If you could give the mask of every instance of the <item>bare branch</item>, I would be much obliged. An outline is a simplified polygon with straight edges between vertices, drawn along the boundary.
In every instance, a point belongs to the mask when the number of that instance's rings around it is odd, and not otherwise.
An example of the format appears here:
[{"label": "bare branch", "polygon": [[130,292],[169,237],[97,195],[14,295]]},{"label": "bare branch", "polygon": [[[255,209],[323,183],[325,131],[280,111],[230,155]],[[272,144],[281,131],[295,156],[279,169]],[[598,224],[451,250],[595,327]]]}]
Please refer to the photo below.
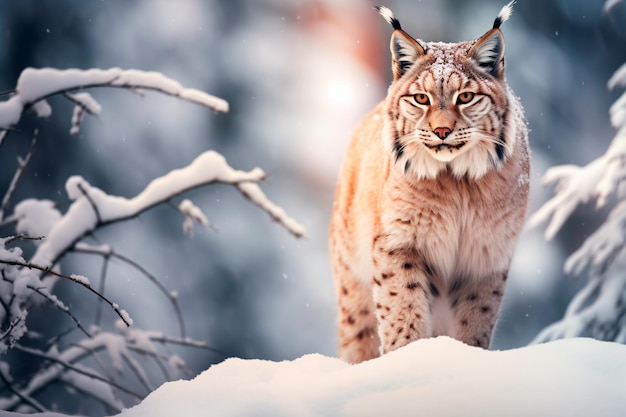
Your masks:
[{"label": "bare branch", "polygon": [[3,367],[4,366],[0,366],[0,380],[4,383],[8,390],[12,392],[22,402],[29,405],[39,412],[43,413],[47,411],[46,408],[28,394],[22,392],[14,387],[9,378],[5,375]]},{"label": "bare branch", "polygon": [[151,384],[149,379],[141,365],[133,358],[130,355],[123,353],[123,358],[129,366],[137,378],[148,392],[152,392],[155,388]]},{"label": "bare branch", "polygon": [[31,285],[25,286],[43,297],[58,309],[66,314],[74,321],[76,325],[87,337],[91,337],[91,334],[85,329],[77,318],[73,314],[70,309],[61,303],[56,297],[51,294],[44,288],[38,288]]},{"label": "bare branch", "polygon": [[17,184],[21,178],[22,174],[29,162],[35,149],[37,141],[38,134],[38,130],[35,129],[31,142],[29,149],[26,154],[24,158],[18,158],[18,167],[14,175],[4,196],[0,205],[0,222],[1,224],[4,217],[4,213],[9,203],[12,196],[16,189]]},{"label": "bare branch", "polygon": [[119,390],[141,400],[143,396],[134,391],[98,374],[91,372],[89,372],[66,361],[64,361],[55,356],[51,355],[40,350],[34,349],[17,344],[16,349],[29,354],[63,366],[63,367],[91,378],[99,380],[106,383]]},{"label": "bare branch", "polygon": [[[105,296],[90,286],[88,282],[78,279],[74,276],[70,276],[56,272],[50,268],[45,267],[32,263],[21,262],[12,260],[4,260],[0,259],[0,263],[10,265],[18,266],[30,269],[38,270],[44,273],[56,276],[79,284],[86,288],[104,301],[109,304],[127,326],[131,326],[132,321],[124,310],[120,309],[119,305],[111,301]],[[34,287],[33,290],[37,291]]]},{"label": "bare branch", "polygon": [[[2,340],[6,338],[9,338],[9,346],[11,346],[15,341],[16,340],[11,341],[11,333],[16,326],[21,322],[24,322],[25,318],[24,314],[20,315],[17,315],[9,324],[9,325],[6,330],[1,334],[0,335],[0,340]],[[8,311],[8,307],[3,305],[4,309]]]},{"label": "bare branch", "polygon": [[[108,267],[110,256],[106,253],[103,257],[103,262],[100,276],[99,287],[99,292],[104,294],[105,288],[107,275]],[[96,312],[96,316],[94,322],[95,325],[99,326],[101,322],[102,308],[102,300],[98,298]]]},{"label": "bare branch", "polygon": [[29,240],[32,241],[44,240],[45,236],[28,236],[21,234],[16,235],[10,236],[6,238],[5,243],[11,243],[18,240],[23,241]]},{"label": "bare branch", "polygon": [[102,223],[102,218],[101,218],[99,210],[97,206],[93,200],[89,195],[87,191],[87,190],[84,189],[83,185],[79,183],[77,186],[78,188],[89,202],[93,210],[97,220],[98,224]]},{"label": "bare branch", "polygon": [[[104,250],[77,243],[72,251],[79,253],[99,255],[105,258],[112,257],[120,260],[126,263],[138,271],[151,281],[167,298],[175,312],[179,323],[179,328],[181,333],[181,337],[184,338],[186,333],[184,319],[178,302],[178,298],[159,281],[158,278],[151,273],[145,268],[133,260],[123,255],[116,252],[110,248]],[[103,265],[103,271],[101,275],[101,282],[103,282],[103,274],[107,273]]]},{"label": "bare branch", "polygon": [[221,354],[226,356],[226,352],[219,349],[213,347],[204,342],[195,340],[188,338],[178,339],[169,337],[163,334],[150,334],[150,340],[161,343],[181,345],[182,346],[197,348]]}]

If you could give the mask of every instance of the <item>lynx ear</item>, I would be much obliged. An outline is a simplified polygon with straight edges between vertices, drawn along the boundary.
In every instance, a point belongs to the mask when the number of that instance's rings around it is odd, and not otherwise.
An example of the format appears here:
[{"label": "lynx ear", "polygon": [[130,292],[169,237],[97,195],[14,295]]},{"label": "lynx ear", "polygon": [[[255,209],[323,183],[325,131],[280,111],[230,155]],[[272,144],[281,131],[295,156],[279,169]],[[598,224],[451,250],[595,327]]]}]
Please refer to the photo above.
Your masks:
[{"label": "lynx ear", "polygon": [[491,30],[478,40],[470,50],[469,55],[476,62],[479,67],[492,76],[496,78],[502,78],[504,73],[504,40],[501,30],[496,28]]},{"label": "lynx ear", "polygon": [[390,46],[392,57],[392,67],[395,80],[399,79],[416,62],[419,57],[424,55],[425,51],[418,41],[414,39],[401,30],[395,30],[391,38]]},{"label": "lynx ear", "polygon": [[375,6],[375,8],[388,23],[392,25],[394,31],[391,38],[390,47],[392,55],[392,67],[395,80],[399,79],[415,62],[421,56],[425,54],[425,49],[423,45],[402,30],[400,23],[394,16],[392,11],[386,7],[382,6]]},{"label": "lynx ear", "polygon": [[513,11],[513,7],[517,0],[512,0],[501,9],[493,24],[493,28],[479,39],[469,51],[469,56],[474,59],[479,66],[485,71],[494,77],[498,78],[502,78],[504,73],[504,39],[500,29],[501,24],[509,19]]}]

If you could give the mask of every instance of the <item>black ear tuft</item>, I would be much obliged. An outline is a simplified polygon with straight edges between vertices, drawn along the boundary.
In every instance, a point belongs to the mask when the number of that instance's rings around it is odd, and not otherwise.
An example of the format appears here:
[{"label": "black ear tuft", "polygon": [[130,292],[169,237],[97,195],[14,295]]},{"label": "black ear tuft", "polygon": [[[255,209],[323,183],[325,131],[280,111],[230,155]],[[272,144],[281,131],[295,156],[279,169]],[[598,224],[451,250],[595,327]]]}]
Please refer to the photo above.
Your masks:
[{"label": "black ear tuft", "polygon": [[392,11],[386,7],[382,6],[375,6],[375,8],[380,14],[394,29],[391,39],[390,47],[392,55],[392,67],[395,80],[399,79],[415,62],[420,56],[425,54],[425,48],[421,43],[410,36],[402,30],[400,23],[395,17]]},{"label": "black ear tuft", "polygon": [[494,21],[493,28],[494,29],[498,29],[501,25],[504,22],[509,19],[513,11],[513,7],[517,0],[513,0],[510,2],[501,9],[498,15]]},{"label": "black ear tuft", "polygon": [[395,18],[395,17],[392,11],[388,8],[384,6],[374,6],[374,9],[378,11],[378,12],[394,29],[395,30],[401,30],[401,26],[399,20]]},{"label": "black ear tuft", "polygon": [[504,72],[504,40],[502,33],[499,29],[492,29],[479,39],[469,51],[469,56],[476,62],[479,67],[492,76],[498,78],[502,77]]}]

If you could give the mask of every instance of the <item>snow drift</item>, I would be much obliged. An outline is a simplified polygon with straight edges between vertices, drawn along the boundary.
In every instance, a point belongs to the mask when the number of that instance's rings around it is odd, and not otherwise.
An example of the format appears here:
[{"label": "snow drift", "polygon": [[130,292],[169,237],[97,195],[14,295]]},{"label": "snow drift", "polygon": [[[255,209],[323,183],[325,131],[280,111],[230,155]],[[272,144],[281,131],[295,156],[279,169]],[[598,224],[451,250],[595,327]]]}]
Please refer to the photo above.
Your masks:
[{"label": "snow drift", "polygon": [[315,354],[307,355],[293,361],[275,362],[256,360],[229,359],[212,367],[192,380],[166,383],[136,406],[121,413],[119,417],[183,415],[187,417],[202,416],[308,417],[317,416],[482,416],[569,416],[626,416],[626,346],[582,338],[556,341],[508,351],[488,351],[468,346],[448,337],[418,341],[379,358],[357,365],[349,365],[337,359]]}]

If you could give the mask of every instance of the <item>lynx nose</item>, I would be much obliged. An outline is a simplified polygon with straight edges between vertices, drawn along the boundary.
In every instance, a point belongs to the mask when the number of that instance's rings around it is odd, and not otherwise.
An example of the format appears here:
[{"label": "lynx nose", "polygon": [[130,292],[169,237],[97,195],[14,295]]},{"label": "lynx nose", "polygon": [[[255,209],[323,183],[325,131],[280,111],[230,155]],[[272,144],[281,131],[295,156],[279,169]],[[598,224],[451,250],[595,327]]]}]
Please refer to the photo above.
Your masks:
[{"label": "lynx nose", "polygon": [[450,128],[446,127],[436,127],[438,128],[433,129],[433,131],[441,140],[445,140],[445,139],[452,131]]}]

